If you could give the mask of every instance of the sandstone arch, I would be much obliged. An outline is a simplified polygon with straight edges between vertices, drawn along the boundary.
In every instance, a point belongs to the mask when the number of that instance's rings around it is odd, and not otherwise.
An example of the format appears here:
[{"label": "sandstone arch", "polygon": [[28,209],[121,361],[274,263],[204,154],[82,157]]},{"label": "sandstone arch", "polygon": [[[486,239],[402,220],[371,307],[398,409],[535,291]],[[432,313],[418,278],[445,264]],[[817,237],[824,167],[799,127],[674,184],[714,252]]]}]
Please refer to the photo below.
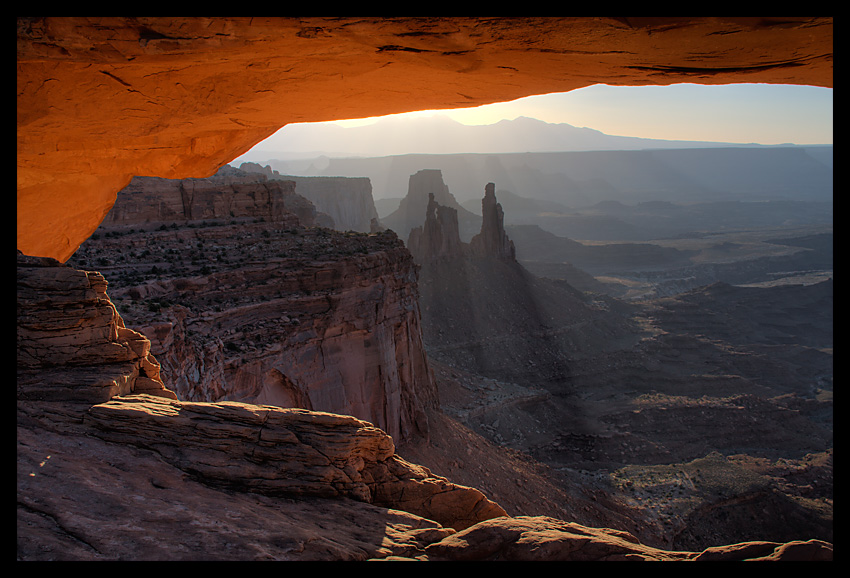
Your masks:
[{"label": "sandstone arch", "polygon": [[41,17],[17,19],[17,248],[26,254],[67,260],[107,214],[118,192],[134,176],[205,177],[288,123],[389,114],[419,109],[467,107],[550,92],[562,92],[597,83],[631,85],[689,82],[708,84],[751,82],[832,86],[833,21],[831,17],[771,18],[554,18],[550,17],[300,18],[209,18]]}]

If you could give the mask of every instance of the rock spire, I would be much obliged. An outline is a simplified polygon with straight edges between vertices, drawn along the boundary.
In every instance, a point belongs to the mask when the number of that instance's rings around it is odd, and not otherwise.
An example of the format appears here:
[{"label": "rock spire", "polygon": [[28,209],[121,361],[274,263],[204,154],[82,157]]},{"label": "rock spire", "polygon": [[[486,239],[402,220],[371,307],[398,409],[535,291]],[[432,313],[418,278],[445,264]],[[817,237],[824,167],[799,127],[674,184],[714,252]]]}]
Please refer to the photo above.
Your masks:
[{"label": "rock spire", "polygon": [[514,244],[507,236],[504,229],[504,215],[501,205],[497,202],[495,194],[495,184],[491,182],[486,185],[484,198],[482,200],[482,213],[483,217],[480,233],[471,239],[470,246],[473,256],[495,258],[507,261],[515,261],[516,257]]},{"label": "rock spire", "polygon": [[417,263],[431,262],[443,258],[451,258],[462,254],[462,246],[459,234],[457,210],[437,203],[433,193],[429,193],[429,199],[426,209],[426,218],[423,226],[411,229],[407,246]]}]

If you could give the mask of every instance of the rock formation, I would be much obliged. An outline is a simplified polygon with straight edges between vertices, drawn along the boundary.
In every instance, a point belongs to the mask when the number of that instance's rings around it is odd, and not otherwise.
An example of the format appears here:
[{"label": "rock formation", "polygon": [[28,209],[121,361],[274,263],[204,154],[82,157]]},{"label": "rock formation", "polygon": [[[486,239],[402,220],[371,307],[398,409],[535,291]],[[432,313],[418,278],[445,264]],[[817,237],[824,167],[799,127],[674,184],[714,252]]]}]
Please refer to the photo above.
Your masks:
[{"label": "rock formation", "polygon": [[599,17],[294,18],[164,18],[22,17],[17,20],[17,104],[18,248],[26,254],[54,257],[64,262],[97,227],[133,174],[172,178],[206,177],[288,123],[357,118],[425,109],[468,107],[603,83],[620,85],[754,82],[832,86],[832,18]]},{"label": "rock formation", "polygon": [[645,546],[627,532],[586,526],[541,516],[506,516],[503,509],[474,489],[456,484],[396,455],[391,438],[370,424],[345,416],[236,403],[193,403],[133,394],[90,406],[70,407],[47,401],[19,400],[17,426],[17,560],[180,560],[468,560],[832,560],[833,545],[821,541],[749,542],[694,551],[671,551]]},{"label": "rock formation", "polygon": [[457,210],[451,207],[440,205],[434,199],[434,193],[429,193],[429,198],[424,225],[410,230],[407,246],[417,263],[423,263],[441,259],[457,257],[463,255],[463,245],[459,236],[457,216]]},{"label": "rock formation", "polygon": [[318,211],[327,215],[334,221],[331,227],[341,231],[372,232],[371,221],[379,218],[373,202],[371,180],[367,177],[313,177],[281,175],[268,165],[262,167],[256,163],[241,163],[240,170],[264,175],[271,180],[294,181],[297,193],[312,202]]},{"label": "rock formation", "polygon": [[166,461],[208,485],[273,496],[308,498],[347,498],[405,511],[433,520],[444,526],[460,530],[487,519],[506,515],[504,510],[475,489],[456,485],[420,466],[406,462],[396,454],[392,437],[371,424],[352,417],[297,409],[287,409],[229,402],[199,403],[172,401],[149,396],[125,396],[91,407],[83,419],[95,428],[94,434],[109,441],[152,449]]},{"label": "rock formation", "polygon": [[427,214],[430,205],[433,201],[439,206],[453,209],[457,214],[452,217],[446,217],[456,221],[460,240],[471,238],[480,227],[480,217],[463,208],[457,201],[443,180],[442,173],[439,169],[422,169],[409,176],[408,190],[406,196],[400,201],[398,209],[381,220],[384,226],[394,231],[403,239],[408,238],[412,229],[421,226],[423,222],[423,215]]},{"label": "rock formation", "polygon": [[[120,229],[108,222],[78,252],[71,262],[80,267],[96,266],[113,280],[113,298],[120,302],[133,327],[149,335],[166,383],[187,401],[235,400],[348,414],[373,423],[399,440],[428,433],[424,409],[437,405],[437,394],[421,340],[415,265],[408,251],[392,232],[371,234],[343,233],[320,228],[302,228],[284,205],[273,219],[220,219],[183,221],[151,228],[143,211],[123,211]],[[156,207],[181,205],[182,181],[140,180],[138,186],[124,191],[116,208],[149,205]],[[219,206],[230,189],[209,196]]]},{"label": "rock formation", "polygon": [[117,395],[145,393],[176,399],[176,395],[164,386],[160,376],[160,364],[150,352],[150,341],[143,335],[126,327],[123,320],[106,294],[107,282],[100,273],[76,270],[52,259],[30,257],[17,253],[17,386],[19,399],[95,402],[105,401]]},{"label": "rock formation", "polygon": [[96,228],[114,204],[115,195],[135,174],[171,178],[206,177],[288,123],[364,117],[426,109],[467,107],[609,82],[618,85],[749,82],[832,86],[833,24],[832,17],[652,17],[526,17],[512,18],[466,17],[427,18],[323,17],[258,18],[20,17],[17,22],[17,247],[25,254],[55,257],[64,262]]},{"label": "rock formation", "polygon": [[[718,82],[809,82],[832,86],[832,18],[799,19],[443,18],[32,18],[18,18],[17,245],[21,252],[66,261],[112,210],[116,195],[136,175],[176,178],[205,177],[288,122],[360,116],[442,106],[466,106],[573,88],[610,79],[618,83]],[[629,533],[584,529],[550,519],[511,518],[478,491],[461,487],[395,456],[385,435],[361,420],[322,413],[243,404],[178,401],[162,384],[146,338],[127,328],[106,294],[104,276],[18,255],[17,560],[496,559],[507,551],[513,559],[719,559],[832,559],[832,546],[823,542],[753,543],[672,556],[642,547]],[[283,233],[292,218],[282,212],[274,223],[218,224],[204,235],[193,220],[182,230],[164,229],[151,247],[136,233],[108,237],[125,251],[158,251],[156,264],[144,272],[102,255],[88,254],[111,273],[138,276],[128,307],[160,308],[163,296],[202,298],[209,286],[234,300],[226,315],[243,327],[268,319],[269,287],[280,290],[274,337],[295,336],[284,357],[306,342],[307,368],[345,352],[345,343],[373,358],[368,329],[356,324],[387,321],[387,311],[350,307],[389,300],[401,317],[384,326],[405,334],[388,349],[392,370],[421,381],[415,328],[407,321],[418,310],[410,283],[392,283],[416,270],[395,236],[324,235],[321,229]],[[217,321],[214,297],[184,333],[192,340]],[[368,369],[365,365],[339,378],[342,388],[320,384],[320,399],[364,392],[345,390],[347,376]],[[230,334],[238,350],[271,333],[258,323],[250,336]],[[270,380],[286,391],[298,381],[282,370]],[[230,271],[213,269],[218,256],[225,262],[238,257],[242,265]],[[194,195],[183,195],[185,218],[196,219]],[[302,334],[288,316],[290,302],[307,328]],[[358,313],[357,320],[332,313],[338,304]],[[172,262],[177,268],[170,279],[155,279]],[[281,239],[273,259],[264,238]],[[300,240],[304,252],[284,266]],[[235,245],[223,241],[241,232],[247,236]],[[693,66],[711,57],[711,68]],[[287,359],[297,370],[304,359]]]},{"label": "rock formation", "polygon": [[488,520],[425,547],[429,560],[462,561],[711,561],[754,560],[832,560],[832,548],[830,544],[816,540],[787,543],[757,542],[710,548],[700,552],[669,551],[645,546],[629,533],[605,528],[591,528],[546,517],[505,517]]},{"label": "rock formation", "polygon": [[134,177],[128,186],[119,193],[115,204],[104,220],[105,225],[114,227],[123,225],[142,226],[177,223],[182,224],[192,221],[250,218],[274,221],[287,226],[303,226],[326,225],[333,223],[327,217],[318,212],[313,204],[295,191],[295,182],[269,180],[263,175],[243,171],[224,165],[214,176],[204,179],[166,179],[154,177]]},{"label": "rock formation", "polygon": [[[468,244],[461,241],[458,222],[458,209],[438,203],[433,192],[428,192],[428,202],[425,208],[425,221],[423,225],[411,228],[408,240],[408,247],[418,264],[466,256],[475,259],[495,259],[516,264],[516,253],[513,242],[507,236],[504,226],[504,216],[501,205],[496,200],[494,183],[488,183],[485,188],[485,195],[482,200],[483,218],[479,220],[481,229]],[[420,172],[411,176],[411,185],[409,195],[402,200],[397,214],[401,212],[409,213],[418,205],[422,188],[414,185],[422,175],[428,175],[430,181],[438,180],[442,184],[439,171]],[[447,202],[457,204],[444,184],[440,189],[443,197]],[[466,210],[459,208],[465,213],[470,214]],[[389,223],[394,219],[388,218]]]},{"label": "rock formation", "polygon": [[491,258],[510,261],[516,261],[516,254],[513,242],[507,237],[504,227],[504,215],[501,205],[495,200],[495,183],[488,183],[485,188],[485,195],[482,201],[482,224],[480,233],[471,239],[470,248],[473,255],[480,257]]},{"label": "rock formation", "polygon": [[[243,403],[181,401],[158,380],[158,365],[144,336],[127,329],[106,293],[103,275],[76,270],[52,260],[19,256],[18,279],[17,552],[18,560],[364,560],[368,559],[471,560],[832,560],[832,545],[824,541],[748,542],[696,551],[676,551],[647,546],[627,531],[591,527],[542,516],[512,516],[479,490],[453,482],[397,455],[393,439],[373,424],[350,416]],[[350,242],[323,249],[327,259],[311,269],[303,262],[281,287],[314,318],[308,333],[321,334],[326,342],[345,333],[344,324],[318,325],[340,299],[328,291],[339,278],[357,280],[356,271],[369,269],[373,252],[354,262],[351,270],[327,268],[335,261],[350,262]],[[154,279],[126,290],[179,297],[181,291],[198,296],[199,289],[234,279],[223,276],[183,277],[170,281]],[[234,307],[240,328],[252,317],[284,320],[268,298],[261,305]],[[202,229],[155,231],[149,250],[171,251],[166,236],[182,241]],[[268,284],[254,285],[265,273],[243,266],[232,273],[254,282],[240,291],[268,296]],[[320,380],[330,367],[339,367],[332,342],[321,349],[326,365],[315,376]],[[394,235],[385,233],[370,240],[408,256]],[[102,238],[134,249],[140,232]],[[306,229],[318,239],[344,241],[351,236]],[[407,366],[417,364],[409,343],[396,352]],[[206,311],[190,329],[202,333],[215,314]],[[206,238],[231,238],[237,230],[228,224]],[[295,287],[309,279],[317,295],[299,294]],[[241,223],[245,230],[276,231],[264,223]],[[313,338],[303,333],[285,347],[299,352],[298,341]],[[278,271],[282,262],[264,258],[261,262]],[[365,282],[365,289],[382,284]]]}]

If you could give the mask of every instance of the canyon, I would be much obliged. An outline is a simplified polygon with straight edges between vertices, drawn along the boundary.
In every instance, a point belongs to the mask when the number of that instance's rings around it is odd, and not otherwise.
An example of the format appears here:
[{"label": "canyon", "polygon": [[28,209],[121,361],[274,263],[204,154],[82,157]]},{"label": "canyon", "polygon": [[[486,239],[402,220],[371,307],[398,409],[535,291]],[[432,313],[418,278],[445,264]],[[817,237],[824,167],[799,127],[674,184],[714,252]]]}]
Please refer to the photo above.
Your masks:
[{"label": "canyon", "polygon": [[[495,19],[106,19],[18,18],[17,560],[832,560],[832,282],[750,287],[718,283],[645,301],[577,290],[563,279],[536,277],[525,268],[493,183],[485,184],[478,229],[461,241],[457,210],[446,210],[437,194],[425,195],[410,232],[393,230],[351,201],[369,192],[363,180],[351,183],[352,199],[338,199],[344,182],[327,185],[222,166],[281,123],[309,117],[411,107],[408,94],[382,90],[410,76],[420,104],[464,105],[587,82],[578,77],[541,71],[570,70],[566,37],[609,46],[612,31],[642,48],[630,65],[634,82],[702,76],[721,82],[742,74],[768,81],[831,82],[831,19],[523,19],[510,23]],[[705,32],[750,54],[722,70],[668,67],[672,45],[704,55]],[[597,55],[580,61],[599,78],[619,66]],[[783,43],[808,47],[789,64],[770,49]],[[785,240],[799,252],[816,250],[821,236]],[[338,58],[355,81],[330,80]],[[492,74],[529,78],[521,88]],[[371,97],[362,96],[363,74],[374,82]],[[506,58],[532,36],[538,44]],[[466,81],[461,99],[453,82],[460,73]],[[660,36],[661,45],[643,42],[650,31]]]},{"label": "canyon", "polygon": [[[346,415],[389,434],[390,455],[415,469],[401,472],[403,482],[455,492],[439,515],[423,506],[379,501],[384,490],[365,482],[367,490],[322,490],[317,497],[342,496],[436,520],[434,539],[450,536],[437,526],[463,531],[480,526],[491,515],[543,526],[547,534],[564,519],[588,531],[628,532],[628,540],[662,559],[685,559],[732,542],[748,543],[752,512],[758,511],[758,534],[775,549],[796,541],[801,532],[823,545],[832,540],[831,285],[781,287],[787,295],[768,302],[763,291],[751,289],[755,303],[745,302],[746,289],[719,284],[640,306],[532,275],[517,260],[492,183],[483,188],[482,211],[490,214],[469,244],[460,240],[456,211],[436,203],[432,189],[450,194],[438,171],[421,171],[410,178],[409,204],[427,199],[420,226],[411,230],[407,251],[393,231],[366,234],[319,228],[291,181],[277,183],[311,228],[284,209],[266,221],[262,203],[231,202],[226,219],[179,219],[168,223],[129,209],[143,196],[148,207],[168,206],[186,190],[231,190],[235,178],[247,197],[251,178],[260,192],[269,184],[261,176],[225,166],[218,176],[191,184],[151,181],[146,191],[137,183],[122,191],[111,215],[68,264],[75,268],[94,264],[113,280],[109,293],[129,325],[148,338],[172,397],[168,414],[230,415],[211,408],[251,408],[249,415],[285,408]],[[204,484],[301,497],[301,490],[273,490],[287,474],[240,471],[222,481],[221,465],[204,472],[181,452],[161,449],[167,441],[145,441],[146,420],[164,411],[148,399],[116,398],[105,415],[139,415],[140,424],[122,427],[84,417],[100,438],[151,448]],[[786,332],[743,338],[767,326],[782,306],[804,310],[813,329],[805,342],[792,308],[786,311]],[[375,456],[341,467],[348,479],[370,480]],[[441,559],[420,542],[412,551],[421,558]],[[456,507],[467,522],[453,520],[446,510]],[[287,483],[308,484],[303,470]],[[805,391],[814,371],[820,387]],[[256,196],[277,207],[286,206],[269,196]],[[743,331],[741,312],[745,310],[751,329]],[[694,335],[713,326],[715,335]]]}]

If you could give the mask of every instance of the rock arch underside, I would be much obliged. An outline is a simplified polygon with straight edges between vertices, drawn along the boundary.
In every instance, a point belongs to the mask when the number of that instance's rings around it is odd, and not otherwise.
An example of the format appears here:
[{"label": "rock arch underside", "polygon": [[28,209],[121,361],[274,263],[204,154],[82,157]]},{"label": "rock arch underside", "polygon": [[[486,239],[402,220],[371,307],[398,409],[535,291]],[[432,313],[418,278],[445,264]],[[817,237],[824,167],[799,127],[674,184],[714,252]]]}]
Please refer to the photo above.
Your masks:
[{"label": "rock arch underside", "polygon": [[563,92],[594,84],[635,85],[763,83],[833,86],[833,21],[831,17],[711,17],[689,18],[657,17],[337,17],[221,18],[38,17],[17,19],[17,248],[25,254],[67,260],[104,219],[119,192],[135,175],[174,178],[205,177],[289,123],[363,117],[426,109],[469,107],[551,92]]}]

